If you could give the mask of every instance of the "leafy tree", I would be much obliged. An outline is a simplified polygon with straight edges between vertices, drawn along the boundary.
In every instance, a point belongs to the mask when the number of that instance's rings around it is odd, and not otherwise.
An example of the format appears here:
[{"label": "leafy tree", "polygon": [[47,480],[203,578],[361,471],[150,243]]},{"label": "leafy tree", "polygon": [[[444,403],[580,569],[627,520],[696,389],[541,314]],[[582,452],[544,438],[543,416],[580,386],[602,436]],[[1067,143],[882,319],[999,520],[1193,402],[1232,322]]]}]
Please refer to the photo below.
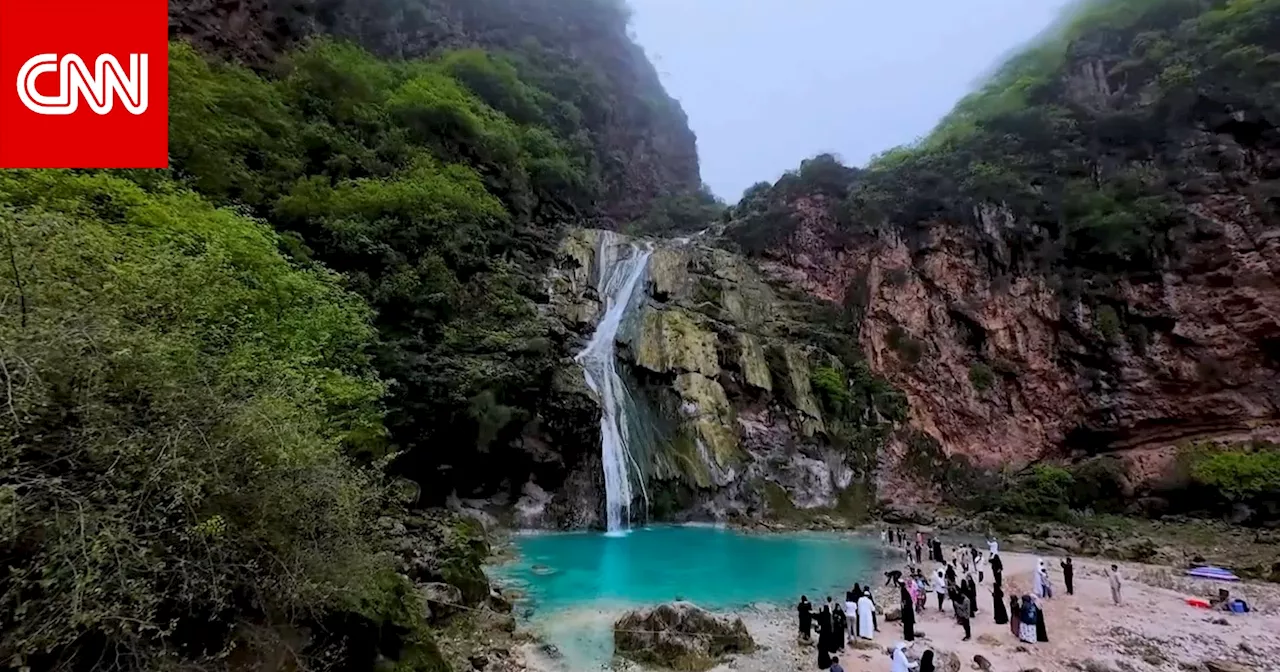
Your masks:
[{"label": "leafy tree", "polygon": [[37,668],[90,667],[104,655],[129,669],[173,669],[178,649],[187,659],[213,661],[226,654],[235,626],[285,615],[301,620],[341,611],[379,622],[389,614],[368,608],[398,585],[375,547],[371,526],[384,498],[379,476],[366,461],[386,451],[379,401],[384,389],[369,365],[373,332],[369,308],[329,271],[297,265],[281,256],[278,237],[263,223],[224,210],[162,178],[146,190],[118,176],[23,170],[0,175],[0,235],[6,259],[0,278],[7,299],[0,302],[0,370],[7,393],[0,428],[0,556],[9,573],[0,586],[0,648],[10,662]]}]

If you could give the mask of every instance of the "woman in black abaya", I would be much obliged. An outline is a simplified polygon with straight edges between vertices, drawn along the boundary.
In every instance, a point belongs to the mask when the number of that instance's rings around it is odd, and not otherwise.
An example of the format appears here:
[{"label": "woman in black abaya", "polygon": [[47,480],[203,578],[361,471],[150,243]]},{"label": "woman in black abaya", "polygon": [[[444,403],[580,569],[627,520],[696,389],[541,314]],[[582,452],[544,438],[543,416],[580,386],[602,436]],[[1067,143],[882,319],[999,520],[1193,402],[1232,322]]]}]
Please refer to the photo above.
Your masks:
[{"label": "woman in black abaya", "polygon": [[1009,616],[1004,601],[1004,595],[1000,585],[995,585],[992,590],[993,601],[994,621],[997,624],[1007,624],[1009,620]]},{"label": "woman in black abaya", "polygon": [[900,586],[901,608],[901,621],[903,625],[903,640],[907,642],[914,642],[914,601],[904,584]]},{"label": "woman in black abaya", "polygon": [[832,649],[832,614],[828,605],[824,605],[816,615],[815,620],[818,631],[817,647],[818,651],[818,665],[819,669],[825,670],[831,667],[830,653]]},{"label": "woman in black abaya", "polygon": [[1047,632],[1045,624],[1044,613],[1043,608],[1038,605],[1036,607],[1036,642],[1048,642]]}]

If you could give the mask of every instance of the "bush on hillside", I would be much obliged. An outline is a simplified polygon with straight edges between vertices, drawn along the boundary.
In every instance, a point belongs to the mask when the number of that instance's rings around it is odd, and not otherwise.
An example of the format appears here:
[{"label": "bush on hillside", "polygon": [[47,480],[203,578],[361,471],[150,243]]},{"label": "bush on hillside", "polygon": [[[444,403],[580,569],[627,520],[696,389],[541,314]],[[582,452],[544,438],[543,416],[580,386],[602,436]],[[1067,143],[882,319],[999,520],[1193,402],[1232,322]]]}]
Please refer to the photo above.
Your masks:
[{"label": "bush on hillside", "polygon": [[0,649],[8,663],[43,668],[88,668],[104,657],[132,670],[176,668],[175,652],[192,661],[213,661],[226,654],[235,628],[289,618],[296,624],[342,611],[379,624],[389,613],[372,608],[399,585],[375,550],[372,524],[384,496],[379,474],[366,465],[385,450],[379,402],[383,389],[370,368],[371,313],[327,271],[301,267],[280,256],[278,237],[261,223],[219,208],[161,178],[147,190],[116,176],[55,171],[0,174],[0,239],[4,246],[0,277],[7,299],[0,302],[0,369],[8,392],[0,423],[0,560],[9,572],[0,586]]}]

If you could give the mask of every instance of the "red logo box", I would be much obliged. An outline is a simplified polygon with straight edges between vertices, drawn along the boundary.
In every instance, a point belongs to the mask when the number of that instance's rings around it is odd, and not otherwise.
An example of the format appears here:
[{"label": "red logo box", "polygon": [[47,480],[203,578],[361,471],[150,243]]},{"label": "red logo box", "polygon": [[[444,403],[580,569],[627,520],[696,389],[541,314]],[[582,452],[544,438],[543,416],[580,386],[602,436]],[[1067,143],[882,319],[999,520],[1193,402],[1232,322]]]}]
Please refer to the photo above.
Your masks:
[{"label": "red logo box", "polygon": [[167,0],[0,0],[0,168],[162,168],[168,166],[168,9]]}]

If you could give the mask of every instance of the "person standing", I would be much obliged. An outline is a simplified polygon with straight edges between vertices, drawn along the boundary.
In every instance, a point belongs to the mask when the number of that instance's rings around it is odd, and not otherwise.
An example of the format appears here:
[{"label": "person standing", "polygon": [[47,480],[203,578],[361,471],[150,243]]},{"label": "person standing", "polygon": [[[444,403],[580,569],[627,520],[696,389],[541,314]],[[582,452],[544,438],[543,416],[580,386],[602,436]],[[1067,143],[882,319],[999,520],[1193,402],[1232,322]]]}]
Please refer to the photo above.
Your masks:
[{"label": "person standing", "polygon": [[989,554],[995,556],[998,552],[998,543],[994,536],[990,536],[987,543],[988,544]]},{"label": "person standing", "polygon": [[971,607],[968,597],[964,591],[957,589],[952,593],[951,598],[953,602],[954,613],[958,623],[963,627],[965,635],[962,641],[968,641],[971,636],[970,622],[971,612]]},{"label": "person standing", "polygon": [[934,591],[937,597],[939,611],[943,611],[943,605],[947,592],[947,583],[944,577],[943,571],[940,569],[936,571],[934,579]]},{"label": "person standing", "polygon": [[858,637],[865,639],[873,639],[875,623],[874,620],[874,605],[872,601],[865,592],[859,597],[857,605],[858,629]]},{"label": "person standing", "polygon": [[993,574],[993,580],[996,586],[1000,586],[1002,583],[1003,564],[999,554],[993,553],[990,558],[990,564]]},{"label": "person standing", "polygon": [[901,621],[903,625],[903,639],[908,642],[914,641],[914,623],[915,619],[914,608],[914,599],[910,592],[906,586],[902,586],[900,591],[901,605]]},{"label": "person standing", "polygon": [[843,651],[845,646],[845,637],[848,626],[847,618],[844,611],[838,603],[832,606],[832,651]]},{"label": "person standing", "polygon": [[1004,595],[1001,587],[997,585],[992,588],[994,619],[995,624],[1007,624],[1009,620],[1009,615],[1004,602]]},{"label": "person standing", "polygon": [[1036,567],[1033,571],[1032,584],[1032,595],[1036,597],[1043,597],[1043,581],[1045,572],[1045,568],[1043,559],[1037,559],[1037,563]]},{"label": "person standing", "polygon": [[918,672],[935,672],[934,659],[934,653],[932,649],[928,649],[923,652],[920,659]]},{"label": "person standing", "polygon": [[1068,595],[1073,595],[1073,577],[1074,567],[1070,556],[1067,556],[1060,564],[1062,568],[1066,591]]},{"label": "person standing", "polygon": [[964,584],[970,604],[971,617],[975,616],[978,612],[977,599],[977,593],[976,584],[971,575],[965,575]]},{"label": "person standing", "polygon": [[914,548],[915,561],[917,565],[921,564],[922,560],[922,547],[921,542],[917,538]]},{"label": "person standing", "polygon": [[861,592],[860,587],[847,593],[844,608],[845,618],[850,640],[856,635],[857,619],[857,610],[856,601]]},{"label": "person standing", "polygon": [[803,594],[797,607],[799,622],[799,631],[802,638],[807,641],[810,640],[810,635],[812,624],[812,604],[807,600],[807,596]]},{"label": "person standing", "polygon": [[818,612],[815,619],[818,632],[817,647],[819,651],[819,663],[820,669],[826,669],[830,664],[829,656],[826,659],[826,667],[823,667],[824,656],[828,656],[832,650],[831,641],[832,614],[828,605],[824,604]]},{"label": "person standing", "polygon": [[956,581],[956,571],[953,565],[949,564],[946,567],[945,576],[947,584],[954,584]]},{"label": "person standing", "polygon": [[1022,608],[1020,598],[1015,595],[1011,595],[1009,604],[1010,626],[1012,634],[1016,637],[1020,637],[1020,625]]},{"label": "person standing", "polygon": [[1117,565],[1112,564],[1109,579],[1111,594],[1114,604],[1119,606],[1122,602],[1121,597],[1121,590],[1122,584]]},{"label": "person standing", "polygon": [[1024,595],[1022,599],[1018,638],[1023,642],[1030,643],[1036,643],[1037,617],[1039,612],[1033,597],[1030,595]]}]

